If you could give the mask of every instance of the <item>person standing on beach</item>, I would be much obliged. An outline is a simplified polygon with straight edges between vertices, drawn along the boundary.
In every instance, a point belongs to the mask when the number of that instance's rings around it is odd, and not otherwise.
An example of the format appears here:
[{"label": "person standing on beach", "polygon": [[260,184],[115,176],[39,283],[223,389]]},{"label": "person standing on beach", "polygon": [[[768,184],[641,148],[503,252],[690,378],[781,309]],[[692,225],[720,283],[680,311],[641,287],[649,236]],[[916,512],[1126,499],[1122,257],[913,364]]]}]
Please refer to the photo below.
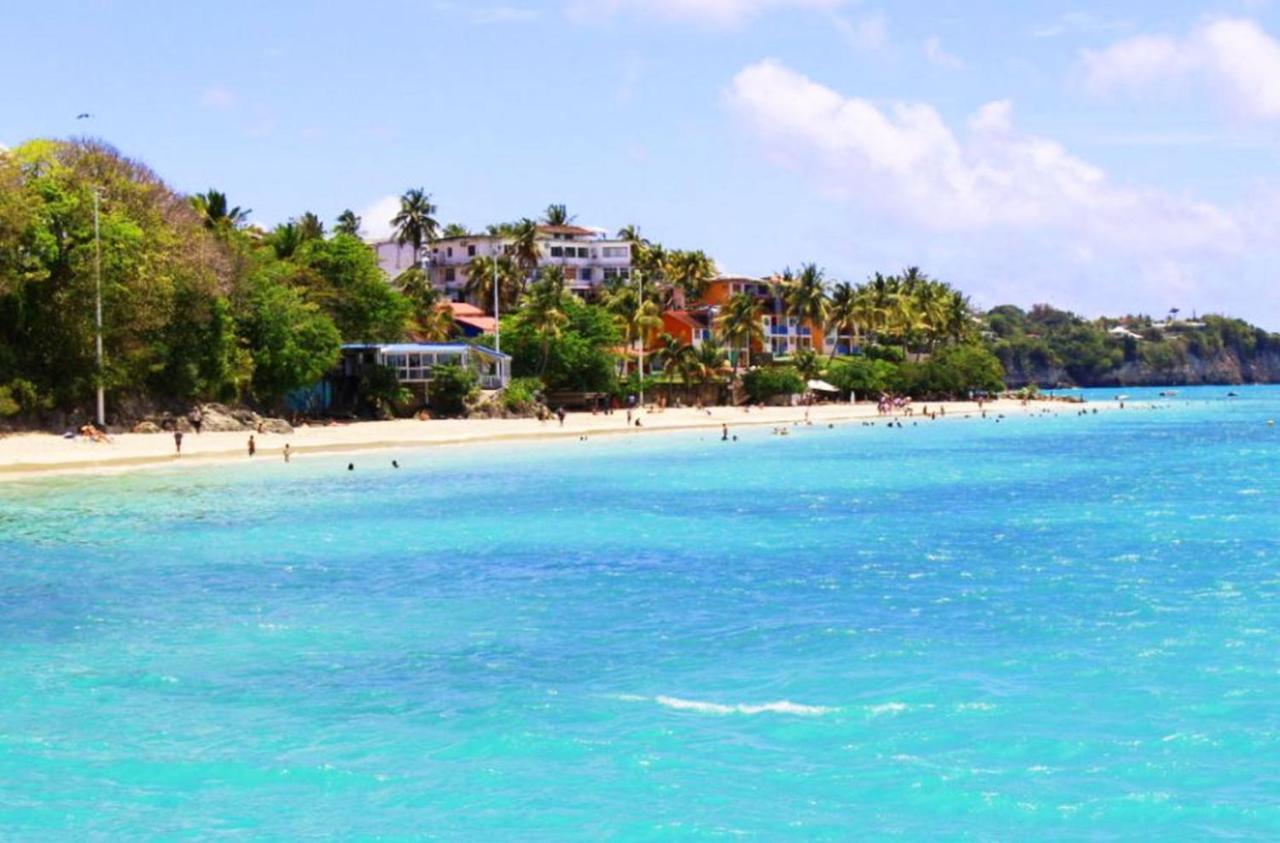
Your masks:
[{"label": "person standing on beach", "polygon": [[291,449],[289,443],[286,443],[283,450],[283,458],[286,463],[289,463],[291,458]]},{"label": "person standing on beach", "polygon": [[559,426],[563,427],[566,415],[566,412],[563,406],[557,407],[556,414],[559,422]]},{"label": "person standing on beach", "polygon": [[202,412],[198,406],[190,413],[189,417],[191,424],[195,432],[199,435],[201,431],[203,420]]},{"label": "person standing on beach", "polygon": [[176,430],[173,435],[175,444],[176,455],[181,456],[181,451],[183,436],[183,432]]},{"label": "person standing on beach", "polygon": [[722,423],[722,436],[721,441],[728,441],[729,437],[729,432],[728,428],[727,423]]},{"label": "person standing on beach", "polygon": [[248,450],[248,454],[251,458],[256,454],[256,444],[255,439],[253,434],[251,434],[248,440],[247,446]]}]

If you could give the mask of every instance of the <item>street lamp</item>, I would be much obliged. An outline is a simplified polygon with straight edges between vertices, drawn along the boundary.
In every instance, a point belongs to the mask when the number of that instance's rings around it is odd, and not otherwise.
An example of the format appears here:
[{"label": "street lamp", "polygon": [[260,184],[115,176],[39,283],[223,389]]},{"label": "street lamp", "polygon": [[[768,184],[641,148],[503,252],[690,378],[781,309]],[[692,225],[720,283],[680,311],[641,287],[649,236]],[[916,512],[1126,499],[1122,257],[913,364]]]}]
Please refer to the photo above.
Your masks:
[{"label": "street lamp", "polygon": [[[645,340],[643,326],[639,326],[640,349],[639,354],[639,398],[637,411],[644,406],[644,366]],[[638,288],[637,315],[637,321],[643,318],[643,273],[638,270],[633,270],[636,276]]]},{"label": "street lamp", "polygon": [[93,188],[94,214],[95,264],[95,330],[97,388],[96,393],[96,416],[99,429],[105,430],[104,368],[103,357],[103,327],[100,230],[99,213],[100,193],[98,188]]},{"label": "street lamp", "polygon": [[[496,255],[493,259],[493,310],[495,323],[494,342],[496,352],[500,352],[500,333],[499,294],[499,259]],[[501,247],[501,240],[499,240],[499,252],[504,251]]]}]

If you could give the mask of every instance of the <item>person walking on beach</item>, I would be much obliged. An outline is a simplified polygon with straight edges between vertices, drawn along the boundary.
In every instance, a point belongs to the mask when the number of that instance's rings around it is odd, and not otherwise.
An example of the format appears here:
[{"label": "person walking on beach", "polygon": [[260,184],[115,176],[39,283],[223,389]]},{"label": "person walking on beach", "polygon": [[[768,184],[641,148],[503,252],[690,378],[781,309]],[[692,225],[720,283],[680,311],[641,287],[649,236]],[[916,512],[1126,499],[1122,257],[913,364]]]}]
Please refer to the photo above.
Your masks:
[{"label": "person walking on beach", "polygon": [[722,436],[721,441],[728,441],[729,437],[729,432],[728,428],[727,423],[722,423]]},{"label": "person walking on beach", "polygon": [[283,456],[284,462],[289,463],[291,459],[291,451],[290,444],[286,443],[283,450]]},{"label": "person walking on beach", "polygon": [[176,455],[181,456],[181,449],[184,432],[176,430],[173,435],[175,444]]},{"label": "person walking on beach", "polygon": [[559,406],[556,411],[556,414],[559,422],[559,426],[563,428],[566,415],[566,412],[563,406]]},{"label": "person walking on beach", "polygon": [[201,432],[203,420],[202,412],[199,407],[197,407],[191,411],[189,418],[194,431],[199,435]]},{"label": "person walking on beach", "polygon": [[255,439],[253,434],[251,434],[248,440],[247,446],[248,450],[248,454],[251,458],[256,454],[256,444]]}]

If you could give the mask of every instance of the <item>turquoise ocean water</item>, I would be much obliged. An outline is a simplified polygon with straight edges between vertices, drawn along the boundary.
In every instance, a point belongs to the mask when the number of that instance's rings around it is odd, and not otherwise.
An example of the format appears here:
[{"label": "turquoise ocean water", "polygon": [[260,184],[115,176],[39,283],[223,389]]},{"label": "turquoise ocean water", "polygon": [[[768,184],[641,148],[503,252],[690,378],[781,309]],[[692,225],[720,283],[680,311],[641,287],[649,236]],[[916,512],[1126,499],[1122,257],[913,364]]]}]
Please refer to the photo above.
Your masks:
[{"label": "turquoise ocean water", "polygon": [[0,839],[153,838],[231,834],[257,838],[624,839],[1277,839],[1280,835],[1280,435],[1280,388],[1184,389],[1160,411],[1133,409],[1087,415],[871,427],[803,428],[784,438],[746,427],[727,445],[713,432],[383,454],[326,458],[0,485]]}]

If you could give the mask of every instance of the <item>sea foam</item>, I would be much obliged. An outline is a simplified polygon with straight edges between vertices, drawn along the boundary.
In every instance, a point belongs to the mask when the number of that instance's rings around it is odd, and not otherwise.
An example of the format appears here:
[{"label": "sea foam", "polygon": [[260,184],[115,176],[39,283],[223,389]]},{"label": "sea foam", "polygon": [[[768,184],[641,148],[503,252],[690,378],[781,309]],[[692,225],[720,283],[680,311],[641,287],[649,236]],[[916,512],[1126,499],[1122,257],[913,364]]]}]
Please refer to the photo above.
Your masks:
[{"label": "sea foam", "polygon": [[799,716],[819,716],[834,712],[836,708],[801,704],[785,700],[756,704],[739,703],[735,704],[725,704],[666,696],[657,696],[653,700],[661,705],[672,709],[717,715],[740,714],[752,715],[766,713],[788,714]]}]

